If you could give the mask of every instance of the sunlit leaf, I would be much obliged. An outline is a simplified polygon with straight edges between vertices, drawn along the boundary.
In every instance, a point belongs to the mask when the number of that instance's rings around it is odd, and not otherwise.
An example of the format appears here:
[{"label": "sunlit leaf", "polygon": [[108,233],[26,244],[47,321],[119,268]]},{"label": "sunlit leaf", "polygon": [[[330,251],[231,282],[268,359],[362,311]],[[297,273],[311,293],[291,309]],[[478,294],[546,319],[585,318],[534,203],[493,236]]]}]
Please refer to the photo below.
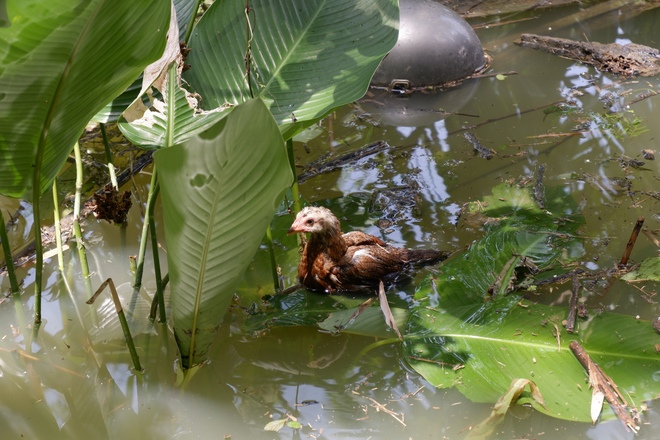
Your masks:
[{"label": "sunlit leaf", "polygon": [[[411,315],[411,331],[404,342],[404,348],[412,366],[434,385],[443,388],[454,386],[471,400],[478,402],[495,402],[514,378],[523,378],[535,381],[546,402],[547,408],[537,405],[533,400],[521,398],[520,403],[529,403],[538,410],[559,418],[583,421],[590,421],[591,392],[584,369],[568,348],[569,338],[578,340],[595,361],[606,368],[608,374],[617,384],[619,389],[634,392],[637,401],[652,398],[660,393],[660,384],[654,379],[659,359],[654,347],[657,337],[650,324],[628,316],[604,313],[578,325],[578,333],[572,335],[562,332],[558,341],[555,334],[566,314],[566,309],[538,304],[525,303],[526,307],[519,306],[517,298],[511,297],[498,301],[470,307],[443,309],[419,308]],[[462,367],[453,371],[454,366]]]},{"label": "sunlit leaf", "polygon": [[281,430],[285,425],[287,421],[287,419],[286,418],[278,420],[272,421],[266,424],[264,428],[265,431],[270,431],[277,432]]},{"label": "sunlit leaf", "polygon": [[643,261],[637,269],[624,275],[621,279],[632,282],[639,281],[660,281],[660,257],[652,257]]},{"label": "sunlit leaf", "polygon": [[229,115],[210,130],[199,135],[182,145],[159,150],[154,156],[161,184],[171,290],[174,331],[181,353],[183,366],[187,368],[204,361],[209,347],[229,305],[238,281],[253,257],[274,214],[281,194],[291,183],[292,177],[282,137],[270,113],[260,100],[252,100],[235,108]]},{"label": "sunlit leaf", "polygon": [[[568,348],[569,338],[578,340],[597,363],[607,366],[608,373],[622,388],[640,393],[649,398],[660,391],[660,385],[653,379],[657,366],[658,356],[654,348],[656,336],[649,323],[642,323],[633,317],[604,313],[579,323],[577,334],[562,333],[562,320],[566,317],[567,309],[524,301],[516,293],[496,294],[502,290],[492,288],[499,283],[511,283],[513,289],[523,275],[537,276],[528,266],[522,266],[516,271],[509,270],[521,256],[530,257],[537,270],[548,269],[578,255],[571,251],[580,240],[572,233],[581,222],[579,218],[558,218],[535,207],[524,188],[510,187],[503,192],[501,187],[496,189],[481,214],[498,220],[488,227],[488,233],[465,253],[448,261],[443,267],[441,273],[420,287],[415,297],[419,302],[412,311],[404,346],[411,365],[430,382],[439,387],[454,387],[475,402],[495,402],[505,391],[513,379],[528,379],[535,383],[543,396],[547,406],[540,405],[536,399],[521,397],[519,403],[529,403],[539,411],[570,420],[590,421],[591,394],[584,370]],[[555,201],[547,205],[564,215],[571,210],[565,202],[563,210]]]},{"label": "sunlit leaf", "polygon": [[93,0],[80,3],[67,0],[7,0],[7,12],[12,26],[0,28],[0,112],[3,116],[0,120],[0,192],[9,196],[33,199],[33,185],[38,185],[36,194],[41,194],[48,189],[71,151],[74,144],[91,118],[111,100],[122,93],[134,80],[146,65],[158,58],[163,50],[170,14],[170,3],[161,1]]},{"label": "sunlit leaf", "polygon": [[337,107],[362,97],[380,60],[396,43],[398,32],[398,6],[395,0],[358,0],[347,2],[343,0],[256,0],[249,3],[252,35],[250,51],[250,73],[246,73],[247,34],[246,4],[244,0],[225,0],[213,4],[196,26],[189,42],[191,52],[186,62],[192,66],[184,75],[193,90],[202,96],[204,109],[212,109],[228,104],[237,104],[253,96],[263,98],[287,138],[303,127]]}]

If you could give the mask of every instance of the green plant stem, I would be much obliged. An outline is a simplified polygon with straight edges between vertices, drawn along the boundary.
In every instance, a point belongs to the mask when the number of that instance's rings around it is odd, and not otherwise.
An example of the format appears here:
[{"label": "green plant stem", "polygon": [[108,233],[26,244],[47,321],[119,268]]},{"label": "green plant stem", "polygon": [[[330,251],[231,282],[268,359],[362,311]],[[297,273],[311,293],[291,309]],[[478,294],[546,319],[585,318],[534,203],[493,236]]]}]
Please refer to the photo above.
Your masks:
[{"label": "green plant stem", "polygon": [[54,220],[55,234],[57,249],[58,265],[60,272],[64,272],[64,266],[62,242],[61,236],[60,217],[59,202],[58,197],[57,182],[57,178],[53,182],[52,188],[54,211]]},{"label": "green plant stem", "polygon": [[118,316],[135,369],[137,372],[141,372],[142,368],[140,362],[130,331],[129,327],[112,278],[108,278],[97,290],[91,298],[86,303],[91,305],[107,286],[109,286],[111,294]]},{"label": "green plant stem", "polygon": [[[163,286],[160,267],[157,235],[154,214],[155,203],[151,203],[149,207],[149,223],[152,246],[152,251],[154,263],[154,267],[156,282],[156,293],[155,295],[159,309],[159,322],[163,323],[166,322],[166,316]],[[154,191],[153,198],[157,197],[159,190],[159,184],[156,182],[157,187]],[[155,314],[150,317],[155,320]]]},{"label": "green plant stem", "polygon": [[2,212],[0,210],[0,238],[2,241],[2,245],[8,277],[9,277],[11,289],[12,294],[17,295],[19,292],[19,284],[16,277],[13,259],[9,242],[6,226]]},{"label": "green plant stem", "polygon": [[35,269],[35,291],[34,314],[34,319],[35,325],[34,333],[35,339],[37,330],[41,321],[41,300],[43,272],[43,249],[41,233],[41,227],[39,201],[39,193],[40,179],[35,179],[34,183],[33,200],[33,227],[35,243],[35,252],[36,256]]},{"label": "green plant stem", "polygon": [[142,281],[149,228],[150,219],[153,212],[152,206],[155,202],[158,194],[158,180],[156,165],[154,164],[152,171],[152,177],[149,189],[142,229],[134,279],[133,286],[133,294],[131,302],[131,309],[134,307],[142,285]]},{"label": "green plant stem", "polygon": [[203,0],[197,0],[197,1],[194,7],[194,11],[191,17],[187,27],[185,37],[183,41],[187,43],[189,40],[193,29],[197,14],[197,12],[202,1]]},{"label": "green plant stem", "polygon": [[[155,295],[152,299],[152,301],[150,309],[150,319],[155,320],[156,315],[159,302],[159,298]],[[169,273],[168,273],[162,278],[161,283],[161,287],[163,291],[163,293],[166,287],[169,282]]]},{"label": "green plant stem", "polygon": [[107,135],[106,128],[104,123],[100,123],[100,129],[104,146],[106,156],[111,182],[113,186],[116,190],[119,190],[116,174],[113,162],[113,156],[110,147]]},{"label": "green plant stem", "polygon": [[292,192],[293,212],[296,216],[301,209],[301,205],[299,193],[299,187],[296,169],[295,157],[294,152],[292,139],[289,139],[286,141],[287,145],[287,149],[288,157],[292,173],[293,173],[293,183],[291,187]]},{"label": "green plant stem", "polygon": [[268,244],[270,259],[271,266],[271,270],[274,286],[275,291],[279,291],[281,288],[279,280],[278,266],[277,264],[274,246],[271,227],[269,226],[266,232],[266,239]]},{"label": "green plant stem", "polygon": [[92,290],[88,263],[85,246],[84,245],[82,231],[80,226],[80,222],[81,194],[83,182],[83,167],[79,145],[77,142],[74,146],[74,152],[76,167],[76,178],[73,217],[74,215],[73,226],[74,234],[76,238],[78,252],[85,286],[88,294],[91,295]]}]

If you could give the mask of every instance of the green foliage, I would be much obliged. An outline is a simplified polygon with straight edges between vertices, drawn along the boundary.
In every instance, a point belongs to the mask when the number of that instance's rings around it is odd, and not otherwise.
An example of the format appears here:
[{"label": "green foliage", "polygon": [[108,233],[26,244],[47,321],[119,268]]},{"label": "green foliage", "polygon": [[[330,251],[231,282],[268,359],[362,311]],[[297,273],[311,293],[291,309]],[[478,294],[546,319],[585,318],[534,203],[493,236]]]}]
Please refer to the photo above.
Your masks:
[{"label": "green foliage", "polygon": [[[267,103],[286,140],[302,128],[310,125],[333,109],[362,97],[381,58],[397,43],[398,9],[396,1],[359,0],[348,2],[341,0],[307,0],[303,1],[267,0],[249,1],[250,44],[247,48],[245,0],[227,0],[214,3],[195,28],[188,43],[191,51],[186,62],[192,66],[184,75],[191,88],[203,97],[202,106],[208,110],[228,104],[236,104],[252,97],[259,97]],[[246,58],[250,67],[249,74],[246,70]]]},{"label": "green foliage", "polygon": [[660,391],[653,377],[657,369],[658,355],[653,347],[656,336],[648,322],[642,322],[631,317],[605,312],[578,324],[578,332],[570,335],[562,331],[561,322],[566,317],[566,309],[523,301],[513,295],[490,302],[459,307],[440,307],[420,306],[413,311],[410,322],[410,333],[404,342],[404,351],[411,365],[431,383],[440,388],[455,387],[474,402],[495,402],[507,389],[513,379],[524,378],[534,382],[545,400],[546,408],[531,399],[523,397],[518,403],[530,403],[538,410],[558,418],[589,422],[591,393],[584,370],[568,348],[569,340],[578,340],[595,361],[604,368],[620,388],[635,393],[635,401],[652,398]]},{"label": "green foliage", "polygon": [[[525,299],[521,296],[533,282],[566,272],[564,265],[578,260],[584,254],[577,230],[583,222],[574,204],[563,196],[561,189],[547,189],[545,196],[546,210],[539,209],[528,188],[502,184],[494,188],[492,195],[469,205],[467,214],[471,223],[482,221],[486,235],[473,243],[469,250],[450,259],[420,285],[408,310],[405,304],[396,303],[392,310],[401,329],[405,329],[403,352],[409,364],[432,384],[441,388],[454,387],[475,402],[495,402],[507,393],[513,380],[528,380],[535,393],[520,391],[518,401],[554,417],[579,421],[591,421],[590,408],[591,393],[585,371],[568,347],[570,340],[577,340],[624,392],[631,393],[635,401],[652,398],[660,393],[660,388],[655,378],[658,357],[655,347],[657,336],[648,322],[615,313],[603,312],[579,322],[575,333],[567,334],[561,325],[567,314],[567,308],[540,304],[538,298]],[[256,331],[278,325],[315,325],[328,332],[343,332],[393,339],[394,335],[386,329],[378,307],[370,307],[355,317],[362,300],[338,300],[334,297],[311,298],[302,291],[287,297],[274,297],[267,309],[249,317],[247,330]]]},{"label": "green foliage", "polygon": [[[514,288],[523,275],[536,276],[534,272],[551,269],[561,262],[570,262],[579,257],[581,247],[575,233],[582,220],[576,216],[559,218],[538,209],[524,189],[499,185],[485,203],[477,204],[491,223],[496,220],[485,237],[478,241],[466,252],[445,265],[440,275],[421,287],[414,297],[420,302],[413,308],[409,323],[409,334],[404,343],[404,351],[411,365],[431,383],[439,387],[455,387],[475,402],[494,402],[505,393],[513,379],[528,379],[534,383],[545,400],[545,407],[525,393],[518,402],[530,404],[540,411],[562,419],[589,421],[591,395],[583,368],[568,349],[568,341],[577,340],[620,386],[643,393],[639,398],[649,398],[659,390],[653,378],[658,355],[653,348],[655,336],[650,325],[641,323],[633,317],[604,313],[579,323],[577,332],[569,335],[563,331],[562,321],[567,315],[567,309],[522,300],[518,295],[501,295]],[[575,212],[571,205],[560,209],[560,195],[550,193],[546,201],[550,210],[557,212]],[[522,258],[531,259],[533,265],[522,265]]]},{"label": "green foliage", "polygon": [[[257,248],[283,189],[282,182],[292,182],[290,165],[283,154],[283,138],[271,132],[273,116],[282,133],[289,137],[300,127],[311,124],[333,109],[362,96],[378,63],[396,42],[398,9],[395,1],[364,0],[350,4],[340,1],[322,2],[260,1],[250,2],[250,12],[246,14],[244,0],[230,0],[214,3],[195,27],[189,45],[191,51],[185,62],[191,67],[184,76],[192,91],[182,89],[175,62],[169,66],[166,82],[154,85],[160,93],[138,117],[120,121],[122,132],[134,143],[143,147],[163,149],[155,156],[161,181],[172,293],[174,327],[185,368],[202,363],[215,331],[226,311],[236,286]],[[266,119],[261,108],[252,100],[252,96],[267,105],[273,115]],[[210,148],[228,152],[218,157]],[[246,104],[236,117],[231,116]],[[246,58],[251,72],[246,72]],[[252,113],[258,118],[250,122]]]},{"label": "green foliage", "polygon": [[94,0],[81,3],[68,0],[39,1],[35,0],[9,0],[6,5],[11,26],[0,28],[0,114],[4,115],[0,120],[0,191],[8,196],[33,200],[48,190],[85,126],[96,113],[131,84],[148,63],[158,58],[165,45],[165,33],[170,14],[169,3],[160,1]]},{"label": "green foliage", "polygon": [[[203,362],[205,352],[227,308],[234,288],[257,248],[281,194],[292,178],[280,131],[292,135],[301,124],[310,124],[331,110],[362,96],[378,63],[396,42],[398,10],[397,1],[362,0],[357,2],[253,1],[247,14],[244,0],[217,1],[204,15],[191,41],[191,93],[181,88],[178,42],[172,37],[159,63],[153,65],[165,75],[155,80],[149,104],[138,117],[120,123],[128,139],[145,148],[167,148],[156,155],[164,205],[175,330],[185,367]],[[170,11],[170,2],[139,2],[95,0],[79,4],[70,0],[46,1],[7,1],[7,15],[12,25],[0,29],[0,113],[12,116],[0,119],[0,193],[36,200],[49,188],[89,119],[111,121],[138,92],[138,74],[164,51]],[[178,20],[169,29],[184,40],[189,35],[199,2],[195,0],[176,0],[173,4]],[[226,81],[244,81],[235,88],[225,88]],[[252,73],[246,74],[246,58]],[[146,98],[138,96],[136,107]],[[207,110],[198,109],[200,99]]]},{"label": "green foliage", "polygon": [[630,282],[653,281],[660,281],[660,257],[652,257],[654,258],[649,258],[643,261],[637,269],[624,275],[622,279]]},{"label": "green foliage", "polygon": [[182,145],[160,150],[154,156],[159,171],[168,251],[168,263],[172,288],[172,307],[175,334],[180,350],[184,368],[203,362],[208,348],[227,309],[239,280],[258,247],[263,235],[275,212],[280,194],[291,184],[292,178],[284,145],[277,126],[268,110],[260,100],[251,100],[235,108],[229,115],[210,130],[193,138]]},{"label": "green foliage", "polygon": [[210,128],[229,113],[231,107],[222,107],[206,112],[200,111],[197,107],[197,99],[180,87],[177,75],[177,63],[172,63],[169,67],[165,84],[162,90],[162,100],[155,100],[152,107],[145,110],[140,119],[128,122],[124,119],[119,121],[119,126],[123,134],[133,143],[144,148],[165,148],[180,144],[197,134]]}]

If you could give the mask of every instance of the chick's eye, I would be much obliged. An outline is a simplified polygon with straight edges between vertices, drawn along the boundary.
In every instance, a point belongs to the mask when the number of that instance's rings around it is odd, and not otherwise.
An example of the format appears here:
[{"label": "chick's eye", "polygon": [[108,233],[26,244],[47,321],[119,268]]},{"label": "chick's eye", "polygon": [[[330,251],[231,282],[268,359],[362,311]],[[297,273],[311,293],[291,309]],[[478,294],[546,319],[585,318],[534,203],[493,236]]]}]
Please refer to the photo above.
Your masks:
[{"label": "chick's eye", "polygon": [[314,222],[313,219],[308,219],[306,222],[306,224],[311,226]]}]

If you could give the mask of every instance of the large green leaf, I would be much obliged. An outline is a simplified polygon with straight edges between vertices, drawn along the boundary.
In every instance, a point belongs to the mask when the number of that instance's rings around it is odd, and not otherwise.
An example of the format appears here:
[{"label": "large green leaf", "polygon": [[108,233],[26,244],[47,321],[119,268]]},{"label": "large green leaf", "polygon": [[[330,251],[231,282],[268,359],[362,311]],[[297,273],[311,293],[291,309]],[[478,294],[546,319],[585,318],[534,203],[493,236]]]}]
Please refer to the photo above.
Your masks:
[{"label": "large green leaf", "polygon": [[[590,406],[591,395],[584,370],[568,348],[570,340],[578,340],[596,362],[614,379],[619,387],[634,395],[636,401],[655,397],[660,391],[660,384],[654,378],[660,358],[654,348],[657,338],[650,324],[631,317],[606,312],[579,323],[577,333],[569,334],[563,330],[562,322],[569,309],[522,301],[519,295],[505,293],[520,283],[523,273],[536,279],[542,276],[534,270],[551,270],[558,262],[574,260],[580,256],[581,247],[575,233],[581,219],[562,217],[573,210],[568,201],[560,202],[560,197],[549,197],[547,202],[553,211],[563,215],[558,218],[537,208],[526,188],[500,185],[478,207],[478,215],[485,215],[491,225],[486,236],[474,243],[468,251],[446,263],[440,274],[420,287],[414,298],[420,302],[413,308],[404,345],[404,351],[411,365],[437,387],[455,387],[475,402],[494,402],[507,391],[513,379],[529,379],[537,385],[546,402],[545,408],[528,396],[519,400],[553,416],[570,420],[591,421]],[[532,260],[533,265],[523,263],[523,256]]]},{"label": "large green leaf", "polygon": [[126,89],[148,63],[157,59],[165,47],[165,37],[170,16],[170,3],[157,0],[49,0],[7,0],[7,10],[12,26],[0,29],[0,171],[0,191],[6,195],[32,199],[34,185],[38,185],[37,195],[49,188],[86,124],[104,105]]},{"label": "large green leaf", "polygon": [[291,183],[292,177],[282,137],[274,120],[261,100],[251,100],[236,107],[229,115],[210,130],[194,137],[185,144],[159,150],[154,156],[162,189],[161,195],[164,208],[165,231],[168,250],[168,262],[172,287],[172,308],[175,335],[181,352],[183,366],[187,368],[203,362],[210,344],[228,307],[240,277],[253,257],[274,214],[281,194]]},{"label": "large green leaf", "polygon": [[[649,323],[627,316],[606,312],[578,324],[578,334],[567,334],[560,323],[566,317],[566,309],[527,302],[519,303],[519,298],[512,296],[487,304],[450,308],[419,307],[414,311],[410,322],[409,333],[404,342],[404,351],[411,365],[431,383],[440,388],[455,387],[467,397],[476,402],[495,402],[508,388],[512,380],[518,378],[529,379],[537,385],[545,400],[546,409],[530,398],[522,398],[518,403],[529,403],[540,411],[559,418],[586,422],[591,421],[590,410],[591,393],[585,371],[568,347],[570,340],[578,340],[595,362],[601,366],[624,394],[629,393],[635,402],[654,398],[660,394],[660,384],[656,378],[660,357],[655,349],[657,336]],[[558,330],[561,334],[558,342],[556,335]]]},{"label": "large green leaf", "polygon": [[372,75],[382,58],[395,45],[398,34],[398,2],[394,0],[250,0],[250,25],[252,29],[250,74],[246,74],[246,4],[244,0],[224,0],[213,4],[195,28],[189,42],[191,52],[186,62],[192,66],[184,75],[193,90],[201,95],[204,108],[211,109],[227,104],[238,104],[254,95],[264,100],[287,138],[307,121],[314,121],[334,108],[360,98],[365,93]]}]

